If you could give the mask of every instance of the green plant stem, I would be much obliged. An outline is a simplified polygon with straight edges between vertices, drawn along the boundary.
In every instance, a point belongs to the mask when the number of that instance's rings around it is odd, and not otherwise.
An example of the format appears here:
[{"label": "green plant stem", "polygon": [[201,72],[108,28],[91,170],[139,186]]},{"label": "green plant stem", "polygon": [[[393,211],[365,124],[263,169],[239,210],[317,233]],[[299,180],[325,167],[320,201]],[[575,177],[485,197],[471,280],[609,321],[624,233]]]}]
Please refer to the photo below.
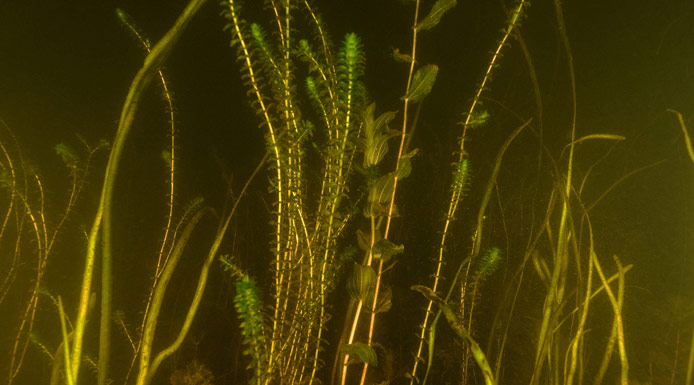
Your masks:
[{"label": "green plant stem", "polygon": [[670,109],[666,110],[676,115],[681,128],[685,139],[685,143],[689,157],[694,164],[694,149],[692,143],[692,141],[690,137],[682,116],[678,111]]},{"label": "green plant stem", "polygon": [[576,123],[577,105],[575,75],[571,50],[562,11],[560,0],[554,0],[555,15],[564,51],[567,57],[568,73],[570,79],[572,108],[571,127],[571,137],[566,174],[566,181],[562,195],[563,199],[562,210],[556,247],[554,268],[551,282],[543,310],[543,317],[537,346],[534,371],[531,381],[531,385],[538,383],[543,362],[550,338],[549,331],[554,328],[550,321],[556,321],[555,314],[559,303],[563,300],[564,287],[568,262],[567,245],[569,234],[567,223],[567,218],[570,206],[569,198],[571,193],[574,154],[576,135]]},{"label": "green plant stem", "polygon": [[590,256],[594,261],[595,267],[602,284],[605,288],[605,291],[612,306],[615,314],[614,322],[617,327],[617,341],[619,349],[619,354],[621,367],[620,374],[620,385],[628,385],[628,378],[629,368],[628,359],[626,353],[624,330],[623,323],[622,310],[624,287],[624,269],[617,256],[613,256],[618,268],[618,291],[616,297],[606,279],[601,266],[594,251],[590,249]]},{"label": "green plant stem", "polygon": [[[501,147],[497,154],[494,168],[490,176],[478,213],[473,247],[469,256],[460,263],[445,298],[443,299],[443,303],[447,304],[450,299],[459,280],[464,267],[478,255],[481,246],[482,228],[484,218],[487,206],[494,188],[504,155],[508,147],[521,131],[527,127],[532,121],[528,120],[514,131],[507,139]],[[431,332],[429,342],[429,355],[424,379],[421,384],[425,384],[433,361],[433,346],[435,342],[435,332]],[[430,330],[434,330],[439,319],[443,309],[439,309],[431,323]],[[429,298],[430,304],[436,302],[431,298]]]},{"label": "green plant stem", "polygon": [[693,327],[691,337],[689,354],[687,370],[686,375],[685,385],[692,385],[692,381],[694,369],[694,329]]},{"label": "green plant stem", "polygon": [[74,385],[75,383],[74,378],[71,367],[69,357],[69,341],[67,329],[66,324],[66,318],[62,302],[62,299],[59,295],[58,302],[59,312],[62,336],[63,342],[62,340],[63,351],[65,355],[65,376],[67,385]]},{"label": "green plant stem", "polygon": [[80,298],[70,365],[75,382],[78,380],[87,311],[93,276],[97,238],[103,224],[102,245],[102,284],[99,368],[98,378],[101,384],[105,383],[108,373],[108,365],[110,357],[111,290],[112,284],[111,263],[111,222],[113,190],[119,163],[123,148],[139,105],[142,94],[166,59],[187,25],[206,0],[191,0],[174,25],[155,46],[146,58],[143,66],[136,75],[129,89],[121,114],[119,125],[107,166],[99,204],[89,235]]},{"label": "green plant stem", "polygon": [[168,285],[185,247],[192,232],[206,210],[202,209],[197,212],[191,219],[184,229],[176,243],[170,258],[163,271],[156,285],[152,299],[150,310],[147,315],[144,328],[140,352],[140,364],[137,384],[144,384],[148,383],[157,368],[150,367],[150,360],[152,349],[152,345],[161,308]]},{"label": "green plant stem", "polygon": [[[495,385],[496,383],[494,376],[485,354],[477,342],[472,337],[462,322],[458,318],[455,313],[447,303],[427,287],[419,285],[416,285],[411,288],[420,292],[428,299],[439,306],[440,308],[435,317],[430,332],[435,329],[435,323],[440,317],[443,314],[451,327],[456,333],[469,347],[473,354],[473,356],[483,374],[485,385]],[[426,375],[423,384],[426,384]],[[432,345],[430,346],[430,354]]]},{"label": "green plant stem", "polygon": [[[586,292],[580,314],[579,323],[571,342],[570,359],[568,374],[564,384],[568,385],[572,385],[576,371],[579,355],[578,348],[582,345],[585,332],[586,321],[588,314],[591,296],[593,273],[593,266],[594,262],[593,258],[589,258],[587,283],[586,284]],[[594,255],[593,247],[592,228],[589,222],[590,238],[590,253]]]},{"label": "green plant stem", "polygon": [[[524,0],[520,1],[506,27],[504,34],[495,51],[487,67],[481,83],[477,90],[466,116],[460,138],[460,145],[457,156],[457,164],[461,164],[466,156],[465,146],[468,128],[472,126],[472,122],[478,106],[480,105],[482,92],[486,89],[486,85],[491,81],[492,72],[501,56],[501,51],[511,34],[520,22],[521,17],[528,3]],[[464,193],[464,183],[453,183],[449,200],[438,250],[437,266],[434,274],[433,291],[437,291],[440,280],[440,275],[444,262],[444,252],[448,235]],[[429,301],[426,308],[424,318],[420,328],[419,341],[415,356],[414,364],[410,373],[410,385],[415,384],[417,371],[426,337],[430,315],[434,302]],[[432,328],[435,321],[432,321]]]},{"label": "green plant stem", "polygon": [[143,66],[138,73],[132,83],[121,115],[120,122],[107,168],[101,203],[103,208],[102,253],[102,283],[101,316],[99,346],[99,360],[98,385],[106,385],[110,357],[111,319],[111,301],[113,280],[112,273],[111,235],[113,190],[123,148],[139,105],[140,96],[156,75],[190,21],[206,0],[191,0],[173,26],[167,33],[153,48],[146,58]]},{"label": "green plant stem", "polygon": [[[419,19],[420,1],[416,0],[413,23],[410,69],[408,75],[407,86],[406,84],[405,95],[409,94],[413,78],[415,72],[417,40],[417,35],[418,31],[416,27]],[[376,311],[383,269],[383,259],[379,259],[371,312],[367,340],[371,347],[375,324]],[[406,140],[408,132],[408,110],[410,103],[409,98],[405,97],[403,101],[403,117],[402,128],[400,134],[400,143],[396,160],[395,171],[399,170],[400,163],[406,150]],[[392,192],[389,203],[383,239],[388,239],[395,203],[395,196],[399,179],[396,174],[394,177]],[[364,361],[360,385],[364,385],[369,364]],[[354,328],[356,328],[359,318],[356,312],[354,323]],[[345,368],[348,359],[350,355],[345,355]],[[371,266],[371,254],[367,265]],[[373,227],[373,217],[372,219],[372,229]],[[374,239],[372,235],[372,245]],[[356,309],[360,310],[361,306]]]}]

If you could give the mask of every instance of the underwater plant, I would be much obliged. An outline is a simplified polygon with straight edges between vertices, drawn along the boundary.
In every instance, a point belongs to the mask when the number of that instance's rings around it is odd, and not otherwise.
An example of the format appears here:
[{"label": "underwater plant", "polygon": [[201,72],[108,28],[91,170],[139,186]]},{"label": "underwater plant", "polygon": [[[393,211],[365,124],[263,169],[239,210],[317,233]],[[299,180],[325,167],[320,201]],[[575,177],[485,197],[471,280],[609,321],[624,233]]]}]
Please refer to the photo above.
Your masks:
[{"label": "underwater plant", "polygon": [[173,372],[169,380],[170,385],[212,385],[213,383],[214,377],[211,371],[203,364],[196,360],[193,360],[184,367]]},{"label": "underwater plant", "polygon": [[[0,307],[22,289],[21,310],[10,345],[8,385],[21,382],[18,375],[28,370],[24,357],[42,357],[51,384],[112,383],[147,385],[168,380],[171,384],[206,384],[227,382],[229,376],[213,374],[235,360],[248,370],[233,375],[252,384],[507,384],[552,385],[630,383],[630,349],[625,304],[627,275],[634,266],[598,246],[600,230],[593,222],[594,208],[626,175],[591,199],[588,186],[602,157],[579,150],[589,142],[617,144],[626,138],[608,133],[579,134],[572,51],[560,1],[553,2],[554,19],[570,108],[552,123],[566,134],[561,144],[545,142],[542,91],[521,29],[530,17],[527,0],[514,1],[499,24],[502,29],[488,56],[472,65],[479,83],[461,91],[468,101],[456,104],[453,95],[436,95],[449,68],[428,62],[435,31],[456,11],[456,0],[411,1],[401,7],[412,16],[398,43],[409,48],[394,50],[393,73],[401,77],[397,85],[369,82],[369,36],[348,32],[333,40],[330,23],[320,14],[317,1],[220,2],[227,35],[254,122],[240,124],[262,132],[264,151],[246,157],[257,164],[238,192],[227,191],[228,201],[221,210],[199,197],[181,205],[182,141],[173,96],[173,83],[162,67],[205,0],[192,0],[161,40],[154,44],[124,10],[116,10],[119,21],[146,56],[128,90],[93,211],[85,210],[92,225],[84,234],[85,258],[68,266],[72,274],[83,268],[77,294],[43,287],[55,239],[73,214],[92,155],[106,144],[75,151],[66,144],[55,145],[55,157],[63,160],[71,191],[62,215],[55,217],[46,209],[42,179],[25,162],[12,133],[3,122],[0,144],[1,252],[11,257],[0,260]],[[167,123],[161,203],[160,233],[147,240],[153,245],[144,263],[148,277],[135,285],[113,271],[121,266],[117,220],[121,214],[114,202],[126,146],[145,91],[155,83],[161,92]],[[226,321],[235,334],[226,350],[212,352],[209,368],[196,360],[176,369],[169,359],[185,347],[192,333],[217,324],[195,324],[200,312],[234,312]],[[492,80],[509,67],[528,76],[536,105],[520,113],[492,92]],[[444,125],[427,113],[434,107],[460,114],[437,153],[426,147],[427,128]],[[126,285],[142,292],[139,307],[114,311],[114,298]],[[250,188],[266,210],[249,209],[244,224],[230,231]],[[45,316],[55,333],[49,337],[35,329],[37,313]],[[686,373],[671,376],[692,382],[694,348],[689,349]],[[376,87],[399,89],[395,100],[383,100]],[[250,244],[237,248],[229,238],[232,231]],[[676,113],[684,132],[690,157],[694,158],[682,116]],[[226,331],[214,329],[209,339],[224,340]],[[517,59],[520,49],[525,63],[505,62],[504,55]],[[186,256],[202,254],[190,270]],[[420,222],[417,211],[427,211],[430,222]],[[533,187],[516,182],[531,174]],[[208,283],[226,278],[224,289]],[[111,333],[115,324],[123,335]]]},{"label": "underwater plant", "polygon": [[[82,138],[83,150],[79,155],[69,144],[58,143],[54,148],[56,156],[60,157],[68,171],[70,184],[69,195],[59,216],[54,217],[46,208],[46,197],[43,183],[38,171],[26,165],[13,131],[4,121],[0,121],[4,132],[0,144],[1,159],[0,164],[0,189],[6,205],[3,209],[4,215],[0,229],[0,252],[9,258],[2,261],[0,293],[0,305],[12,295],[21,298],[23,309],[18,311],[21,315],[11,346],[8,350],[9,364],[8,384],[12,384],[24,365],[27,352],[30,344],[35,344],[48,352],[40,339],[36,338],[35,329],[39,311],[39,301],[42,296],[49,297],[57,309],[58,302],[44,285],[44,279],[57,239],[61,235],[81,195],[92,159],[97,152],[108,145],[105,141],[91,147]],[[27,241],[35,245],[34,260],[29,259],[33,248]],[[29,298],[25,298],[24,292],[29,292]]]}]

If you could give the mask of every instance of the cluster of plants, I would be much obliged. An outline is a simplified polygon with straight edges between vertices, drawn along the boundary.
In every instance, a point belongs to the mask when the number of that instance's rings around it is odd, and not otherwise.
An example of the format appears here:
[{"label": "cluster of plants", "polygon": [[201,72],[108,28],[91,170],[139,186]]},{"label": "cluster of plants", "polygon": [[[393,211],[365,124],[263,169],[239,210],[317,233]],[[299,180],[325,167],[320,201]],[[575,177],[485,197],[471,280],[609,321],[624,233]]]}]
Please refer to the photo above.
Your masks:
[{"label": "cluster of plants", "polygon": [[[183,204],[178,201],[179,163],[175,109],[163,64],[205,0],[191,0],[171,29],[153,45],[126,12],[118,10],[119,19],[147,55],[130,87],[112,143],[86,144],[78,152],[61,143],[54,149],[69,171],[71,191],[61,213],[46,209],[44,186],[36,171],[28,167],[10,128],[3,124],[0,151],[2,223],[0,230],[0,305],[15,309],[4,330],[2,367],[7,384],[21,383],[25,372],[35,370],[34,359],[50,363],[41,378],[51,384],[155,383],[169,380],[172,384],[221,383],[204,364],[194,361],[184,368],[162,374],[165,363],[185,345],[203,303],[211,270],[223,269],[233,282],[233,302],[247,382],[254,384],[442,384],[571,384],[632,383],[624,312],[625,282],[632,267],[615,255],[598,253],[590,214],[600,200],[633,172],[614,182],[598,198],[587,202],[583,194],[594,166],[577,173],[579,146],[597,141],[617,144],[626,138],[608,132],[577,136],[576,90],[571,49],[560,1],[554,1],[554,12],[568,83],[567,141],[558,149],[544,141],[542,92],[521,31],[530,3],[519,0],[508,9],[506,20],[464,110],[459,111],[455,145],[446,149],[442,195],[430,198],[432,210],[439,210],[433,231],[421,231],[427,255],[412,256],[407,241],[398,237],[397,226],[419,226],[405,211],[407,190],[415,188],[423,150],[413,147],[426,116],[424,103],[436,90],[439,67],[420,56],[422,36],[439,26],[456,5],[456,0],[411,1],[412,19],[408,45],[394,52],[392,65],[404,69],[398,111],[384,111],[380,106],[394,101],[373,100],[363,77],[368,65],[363,38],[351,32],[335,40],[313,1],[285,0],[242,5],[233,0],[220,3],[229,38],[257,125],[265,137],[265,153],[226,209],[209,207],[200,197]],[[113,277],[113,265],[119,263],[113,244],[114,218],[120,215],[113,202],[124,150],[145,90],[160,87],[169,121],[169,143],[162,156],[167,166],[166,216],[156,255],[151,255],[151,275],[141,308],[115,312],[111,300],[128,278]],[[79,282],[78,294],[45,287],[44,274],[53,267],[54,247],[75,211],[86,179],[101,186],[96,206],[87,210],[92,221],[71,258],[84,254],[71,273]],[[532,112],[511,112],[487,97],[493,76],[504,66],[503,55],[508,49],[522,50],[536,102]],[[263,231],[270,235],[270,244],[241,252],[230,246],[230,227],[249,187],[263,186],[269,206]],[[204,250],[197,281],[175,332],[162,333],[160,326],[180,262],[195,250]],[[502,171],[519,140],[532,154],[535,182],[529,191],[519,191],[512,207],[503,203]],[[474,137],[495,124],[504,137],[496,146],[490,167],[476,167],[472,159]],[[188,245],[208,220],[219,221],[206,244]],[[41,322],[61,331],[48,340],[38,337],[38,318],[52,318]],[[124,364],[114,365],[113,338],[121,338],[130,351],[116,353]],[[691,385],[694,348],[689,348],[685,382]],[[245,16],[247,6],[268,18],[254,22]],[[262,258],[266,271],[250,269],[249,258]],[[402,273],[408,263],[425,270],[416,276]],[[693,162],[694,155],[682,116],[678,115]],[[104,168],[92,167],[92,160],[109,154]],[[395,322],[405,337],[387,338]]]}]

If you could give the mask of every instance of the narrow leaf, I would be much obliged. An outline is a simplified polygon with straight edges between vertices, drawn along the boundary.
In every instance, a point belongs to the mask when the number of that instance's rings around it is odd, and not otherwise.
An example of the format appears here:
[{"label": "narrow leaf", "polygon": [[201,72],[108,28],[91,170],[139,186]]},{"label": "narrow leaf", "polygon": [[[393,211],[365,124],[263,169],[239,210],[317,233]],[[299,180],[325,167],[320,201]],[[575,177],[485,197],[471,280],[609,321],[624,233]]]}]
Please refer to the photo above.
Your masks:
[{"label": "narrow leaf", "polygon": [[381,161],[388,151],[388,139],[391,137],[388,135],[377,135],[374,139],[370,146],[366,149],[364,159],[364,166],[365,168],[376,165]]},{"label": "narrow leaf", "polygon": [[428,95],[432,88],[437,76],[438,66],[434,65],[428,65],[421,68],[414,74],[412,84],[407,94],[402,99],[408,99],[412,102],[418,102]]},{"label": "narrow leaf", "polygon": [[360,229],[356,231],[358,243],[359,248],[364,251],[368,251],[370,247],[370,235]]},{"label": "narrow leaf", "polygon": [[403,179],[410,175],[411,171],[411,158],[417,155],[418,149],[414,149],[414,150],[405,155],[402,156],[399,163],[398,169],[394,175],[399,179]]},{"label": "narrow leaf", "polygon": [[447,11],[455,6],[457,2],[456,0],[437,0],[432,7],[430,12],[416,27],[417,31],[422,31],[430,29],[436,26],[440,21],[442,17]]},{"label": "narrow leaf", "polygon": [[384,132],[387,128],[387,124],[396,116],[396,112],[394,111],[388,111],[383,113],[374,121],[374,124],[376,132],[377,133]]},{"label": "narrow leaf", "polygon": [[401,53],[398,48],[394,48],[392,54],[393,54],[393,58],[398,62],[411,63],[413,58],[409,55]]},{"label": "narrow leaf", "polygon": [[393,192],[394,184],[394,180],[393,175],[389,174],[380,177],[371,187],[369,193],[369,202],[373,202],[384,203],[388,201],[391,197]]},{"label": "narrow leaf", "polygon": [[377,354],[374,349],[366,344],[358,342],[355,343],[344,345],[342,349],[344,353],[355,356],[361,361],[367,363],[372,366],[378,366]]}]

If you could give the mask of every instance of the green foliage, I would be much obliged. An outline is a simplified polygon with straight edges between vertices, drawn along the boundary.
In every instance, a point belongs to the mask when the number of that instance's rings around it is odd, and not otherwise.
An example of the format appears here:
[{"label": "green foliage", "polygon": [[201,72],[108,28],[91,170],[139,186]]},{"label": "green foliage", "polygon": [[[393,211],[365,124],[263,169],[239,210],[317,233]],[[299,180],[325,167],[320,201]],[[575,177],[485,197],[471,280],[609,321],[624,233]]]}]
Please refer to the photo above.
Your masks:
[{"label": "green foliage", "polygon": [[[469,347],[476,362],[484,377],[485,385],[496,385],[493,372],[486,357],[485,353],[466,328],[463,322],[448,304],[429,288],[421,285],[414,285],[410,289],[418,291],[424,295],[428,299],[439,306],[449,325],[455,332]],[[433,345],[433,339],[428,342]]]},{"label": "green foliage", "polygon": [[394,175],[400,180],[404,179],[410,175],[412,168],[411,163],[411,159],[418,153],[418,149],[414,149],[400,158],[399,166]]},{"label": "green foliage", "polygon": [[259,381],[263,375],[263,367],[265,359],[266,343],[265,327],[263,319],[262,308],[257,287],[255,281],[246,274],[235,284],[236,292],[234,299],[234,303],[240,322],[241,333],[243,337],[243,342],[246,347],[244,354],[248,356],[251,360],[248,368],[253,370],[255,379],[250,382]]},{"label": "green foliage", "polygon": [[370,245],[370,235],[360,229],[357,229],[356,232],[358,244],[359,248],[363,251],[368,252],[371,246]]},{"label": "green foliage", "polygon": [[379,287],[379,294],[377,300],[376,306],[374,308],[373,303],[375,292],[375,287],[371,290],[363,302],[365,306],[370,312],[372,308],[374,313],[380,313],[387,312],[392,306],[392,288],[389,286],[381,283]]},{"label": "green foliage", "polygon": [[126,29],[138,44],[140,44],[142,48],[145,52],[150,52],[151,46],[149,39],[142,31],[137,25],[132,17],[126,12],[120,8],[116,8],[116,14],[117,18],[123,27],[127,28]]},{"label": "green foliage", "polygon": [[[230,0],[223,3],[225,16],[230,22],[227,27],[232,33],[232,45],[236,47],[253,108],[262,120],[260,125],[265,132],[271,161],[270,191],[273,207],[271,222],[273,226],[272,243],[274,285],[271,290],[272,328],[268,329],[265,371],[275,376],[297,376],[282,381],[312,381],[321,364],[319,357],[326,323],[329,318],[327,299],[346,265],[338,253],[338,240],[349,216],[353,215],[352,204],[346,200],[349,178],[353,171],[354,145],[360,118],[355,112],[361,109],[364,93],[360,78],[363,74],[365,61],[360,40],[355,34],[348,34],[334,55],[333,46],[310,2],[265,3],[274,22],[261,24],[272,29],[267,32],[258,24],[248,23],[241,18],[238,2]],[[306,16],[313,34],[310,39],[299,40],[294,37],[302,35],[294,23],[299,14]],[[310,122],[302,108],[308,103],[317,110],[320,122]],[[307,64],[307,78],[297,79],[297,63]],[[279,348],[291,339],[292,349]],[[319,185],[319,193],[311,189]],[[318,163],[320,171],[313,169]]]},{"label": "green foliage", "polygon": [[412,85],[406,95],[402,99],[407,99],[412,102],[418,102],[420,101],[429,94],[435,82],[438,71],[438,66],[431,64],[433,65],[428,65],[421,68],[414,74],[412,81]]},{"label": "green foliage", "polygon": [[385,262],[389,261],[393,256],[400,254],[404,251],[404,245],[396,245],[392,242],[386,239],[381,239],[375,243],[372,251],[374,259],[381,259]]},{"label": "green foliage", "polygon": [[346,115],[351,115],[354,108],[355,102],[360,101],[364,94],[363,85],[359,82],[359,78],[363,75],[365,59],[361,42],[358,36],[353,33],[348,33],[345,37],[339,54],[339,58],[337,68],[338,88],[337,89],[341,104],[344,106]]},{"label": "green foliage", "polygon": [[455,163],[454,167],[452,185],[452,189],[457,190],[455,191],[465,192],[469,186],[470,182],[470,171],[469,162],[467,158],[465,158],[460,162]]},{"label": "green foliage", "polygon": [[397,112],[389,111],[382,114],[374,120],[375,107],[375,103],[371,103],[365,110],[362,116],[364,134],[363,138],[359,143],[364,152],[363,167],[366,169],[379,164],[386,154],[388,150],[387,140],[394,136],[388,129],[388,124],[395,116]]},{"label": "green foliage", "polygon": [[475,110],[472,114],[468,123],[468,127],[474,128],[476,127],[480,127],[484,125],[488,122],[489,116],[489,112],[486,110],[479,111]]},{"label": "green foliage", "polygon": [[321,113],[323,115],[327,115],[328,113],[325,105],[323,100],[323,96],[319,89],[318,85],[315,79],[311,76],[307,76],[305,80],[305,84],[306,90],[310,100],[314,105]]},{"label": "green foliage", "polygon": [[245,274],[236,264],[232,262],[231,258],[227,255],[222,255],[219,259],[222,266],[225,271],[230,274],[233,279],[237,280],[241,280],[245,275]]},{"label": "green foliage", "polygon": [[167,150],[162,150],[160,154],[160,156],[164,163],[167,167],[171,167],[171,163],[172,159],[171,156],[171,152]]},{"label": "green foliage", "polygon": [[280,77],[280,71],[272,48],[267,41],[266,33],[260,25],[256,23],[252,23],[250,26],[250,34],[255,44],[254,47],[259,54],[257,58],[261,59],[261,62],[270,73]]},{"label": "green foliage", "polygon": [[392,58],[397,62],[404,63],[408,63],[408,64],[412,62],[412,57],[409,55],[401,53],[399,49],[395,47],[392,51]]},{"label": "green foliage", "polygon": [[526,9],[529,4],[526,0],[519,0],[514,6],[512,12],[508,14],[507,25],[507,29],[511,29],[519,27],[522,20],[526,15]]},{"label": "green foliage", "polygon": [[62,160],[69,169],[74,170],[78,168],[79,158],[72,147],[64,143],[60,143],[55,145],[54,149],[59,156],[60,156]]},{"label": "green foliage", "polygon": [[343,352],[350,355],[358,358],[361,362],[365,362],[372,366],[378,366],[377,354],[374,349],[366,344],[358,342],[342,346]]},{"label": "green foliage", "polygon": [[337,68],[340,80],[344,82],[342,87],[344,87],[343,91],[345,92],[363,75],[365,60],[362,43],[359,37],[354,33],[349,33],[345,35],[341,49],[339,53],[339,59]]},{"label": "green foliage", "polygon": [[378,178],[375,183],[370,186],[368,200],[368,204],[383,204],[387,202],[392,195],[393,190],[394,186],[394,177],[390,174],[386,174]]},{"label": "green foliage", "polygon": [[347,289],[351,297],[356,300],[364,300],[368,294],[372,291],[376,278],[376,273],[372,267],[359,264],[355,262],[353,266],[353,271],[351,276],[347,283]]},{"label": "green foliage", "polygon": [[430,12],[421,22],[417,24],[416,28],[418,31],[422,31],[427,30],[433,28],[438,24],[445,13],[449,10],[456,6],[457,2],[456,0],[437,0],[432,7]]},{"label": "green foliage", "polygon": [[479,261],[475,272],[476,278],[479,282],[483,282],[485,280],[495,272],[497,271],[501,263],[502,259],[501,251],[497,247],[493,247],[487,251]]}]

